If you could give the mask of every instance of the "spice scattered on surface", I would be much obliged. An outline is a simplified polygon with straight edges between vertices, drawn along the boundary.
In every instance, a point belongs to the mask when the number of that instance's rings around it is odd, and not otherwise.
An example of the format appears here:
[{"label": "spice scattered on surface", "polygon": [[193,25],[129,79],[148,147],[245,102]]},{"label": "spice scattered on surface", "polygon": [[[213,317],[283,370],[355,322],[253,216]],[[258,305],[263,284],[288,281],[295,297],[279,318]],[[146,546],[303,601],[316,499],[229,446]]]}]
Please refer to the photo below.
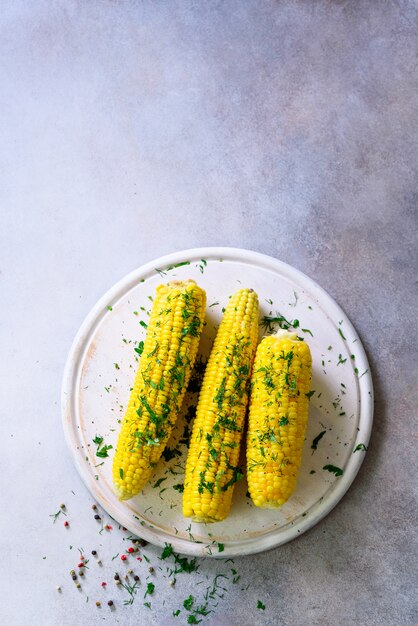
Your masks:
[{"label": "spice scattered on surface", "polygon": [[136,575],[133,577],[136,582],[139,582],[140,581],[140,577],[137,575]]},{"label": "spice scattered on surface", "polygon": [[124,561],[127,559],[127,556],[123,554],[122,556],[121,554],[121,560]]},{"label": "spice scattered on surface", "polygon": [[91,508],[94,510],[97,510],[97,508],[96,504],[92,504]]},{"label": "spice scattered on surface", "polygon": [[113,606],[113,604],[114,604],[112,600],[109,600],[107,604],[108,604],[109,607]]},{"label": "spice scattered on surface", "polygon": [[101,605],[100,601],[96,601],[96,606],[98,607],[102,606]]},{"label": "spice scattered on surface", "polygon": [[119,574],[117,573],[115,573],[114,578],[115,580],[119,580],[120,578]]},{"label": "spice scattered on surface", "polygon": [[103,581],[101,584],[104,589],[107,585],[107,583]]},{"label": "spice scattered on surface", "polygon": [[98,555],[97,554],[97,551],[96,550],[92,550],[91,554],[94,556]]},{"label": "spice scattered on surface", "polygon": [[56,589],[58,592],[61,592],[62,590],[61,586],[57,586]]},{"label": "spice scattered on surface", "polygon": [[64,522],[64,527],[69,527],[69,522],[67,521]]},{"label": "spice scattered on surface", "polygon": [[100,516],[101,515],[95,514],[94,517],[95,520],[99,520],[101,519]]},{"label": "spice scattered on surface", "polygon": [[136,550],[135,549],[131,547],[129,547],[127,551],[127,552],[132,553]]}]

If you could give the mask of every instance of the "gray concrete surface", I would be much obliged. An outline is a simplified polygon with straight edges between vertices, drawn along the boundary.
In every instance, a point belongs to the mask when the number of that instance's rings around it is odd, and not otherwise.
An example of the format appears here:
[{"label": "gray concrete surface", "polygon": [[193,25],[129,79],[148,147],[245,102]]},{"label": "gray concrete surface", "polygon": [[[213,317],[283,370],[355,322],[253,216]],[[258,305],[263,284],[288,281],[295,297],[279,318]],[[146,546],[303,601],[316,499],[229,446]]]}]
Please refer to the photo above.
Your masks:
[{"label": "gray concrete surface", "polygon": [[[203,623],[213,625],[410,625],[418,622],[417,577],[417,343],[416,338],[417,246],[417,78],[418,3],[410,1],[200,1],[14,0],[0,3],[0,143],[1,199],[0,260],[2,374],[0,378],[1,403],[1,623],[11,626],[30,624],[185,624],[182,602],[190,593],[201,599],[206,580],[233,567],[242,575]],[[198,573],[182,576],[172,589],[158,570],[150,610],[141,595],[130,608],[118,600],[116,610],[94,607],[96,596],[116,599],[113,591],[101,592],[101,577],[113,571],[110,556],[121,550],[121,530],[100,537],[91,517],[91,499],[72,466],[61,431],[59,401],[63,364],[78,325],[98,297],[119,278],[144,262],[167,252],[202,245],[229,245],[249,248],[276,256],[308,274],[332,294],[354,322],[368,352],[376,390],[375,424],[369,452],[358,476],[345,498],[325,520],[294,542],[266,554],[235,560],[235,565],[203,560]],[[100,541],[104,562],[103,574],[92,567],[83,593],[78,593],[67,576],[77,548],[92,549]],[[72,524],[68,532],[47,517],[66,501]],[[155,563],[160,551],[150,547],[147,553]],[[260,599],[266,610],[255,608]]]}]

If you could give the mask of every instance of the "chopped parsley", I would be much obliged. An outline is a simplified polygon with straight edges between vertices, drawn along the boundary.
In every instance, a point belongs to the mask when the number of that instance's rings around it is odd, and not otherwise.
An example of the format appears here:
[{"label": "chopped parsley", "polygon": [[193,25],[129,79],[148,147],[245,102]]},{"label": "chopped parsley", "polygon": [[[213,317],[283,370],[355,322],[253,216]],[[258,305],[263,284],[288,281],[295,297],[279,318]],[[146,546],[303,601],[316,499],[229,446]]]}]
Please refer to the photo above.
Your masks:
[{"label": "chopped parsley", "polygon": [[346,340],[346,338],[343,333],[340,327],[339,326],[338,331],[340,335],[343,340]]},{"label": "chopped parsley", "polygon": [[259,600],[257,602],[257,609],[264,610],[266,609],[264,608],[266,608],[264,603]]},{"label": "chopped parsley", "polygon": [[94,439],[92,440],[97,446],[96,452],[96,456],[100,458],[104,458],[108,457],[108,450],[112,449],[114,447],[111,445],[107,445],[103,444],[103,437],[96,435]]},{"label": "chopped parsley", "polygon": [[148,595],[152,595],[155,589],[155,584],[151,582],[148,582],[147,584],[147,588],[145,593],[144,598]]},{"label": "chopped parsley", "polygon": [[323,466],[323,469],[335,474],[336,477],[339,477],[343,475],[344,472],[345,471],[340,468],[336,466],[330,464]]},{"label": "chopped parsley", "polygon": [[135,352],[136,352],[140,355],[142,355],[144,348],[144,341],[140,341],[138,344],[138,345],[135,349],[134,347]]},{"label": "chopped parsley", "polygon": [[166,479],[167,481],[167,477],[163,477],[159,479],[158,479],[153,486],[154,489],[159,487]]},{"label": "chopped parsley", "polygon": [[360,451],[367,451],[368,447],[364,445],[366,444],[361,443],[357,445],[353,452]]},{"label": "chopped parsley", "polygon": [[190,611],[194,603],[194,598],[191,594],[187,599],[184,600],[183,605],[186,610]]},{"label": "chopped parsley", "polygon": [[171,544],[170,543],[166,543],[160,558],[163,560],[164,560],[173,554],[173,548]]},{"label": "chopped parsley", "polygon": [[325,429],[324,431],[321,431],[313,440],[311,445],[311,449],[314,451],[317,450],[318,444],[322,438],[326,433]]}]

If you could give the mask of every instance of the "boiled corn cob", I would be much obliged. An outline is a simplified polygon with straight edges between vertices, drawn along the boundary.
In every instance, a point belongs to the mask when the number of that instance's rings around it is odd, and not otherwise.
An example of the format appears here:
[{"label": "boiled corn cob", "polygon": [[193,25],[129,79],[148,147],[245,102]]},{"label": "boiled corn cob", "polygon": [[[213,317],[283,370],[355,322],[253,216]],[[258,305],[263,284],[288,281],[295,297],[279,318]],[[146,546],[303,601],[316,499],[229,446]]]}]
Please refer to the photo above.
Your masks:
[{"label": "boiled corn cob", "polygon": [[164,449],[178,415],[195,360],[204,319],[206,299],[205,292],[192,280],[185,281],[173,281],[157,287],[156,295],[151,313],[141,358],[119,436],[113,463],[113,482],[120,499],[128,499],[140,492],[151,476],[155,465],[158,461]]},{"label": "boiled corn cob", "polygon": [[234,484],[242,475],[237,465],[239,460],[240,446],[248,398],[250,373],[258,336],[258,298],[255,292],[249,289],[241,289],[232,296],[226,309],[217,334],[207,365],[199,397],[186,465],[183,501],[183,515],[199,522],[213,522],[222,520],[228,515],[231,504]]},{"label": "boiled corn cob", "polygon": [[296,333],[281,330],[274,336],[265,337],[258,346],[253,368],[247,439],[247,475],[248,487],[253,503],[261,508],[275,508],[281,506],[291,495],[296,485],[298,472],[300,467],[308,414],[309,395],[311,380],[311,356],[309,347],[305,342],[298,340]]}]

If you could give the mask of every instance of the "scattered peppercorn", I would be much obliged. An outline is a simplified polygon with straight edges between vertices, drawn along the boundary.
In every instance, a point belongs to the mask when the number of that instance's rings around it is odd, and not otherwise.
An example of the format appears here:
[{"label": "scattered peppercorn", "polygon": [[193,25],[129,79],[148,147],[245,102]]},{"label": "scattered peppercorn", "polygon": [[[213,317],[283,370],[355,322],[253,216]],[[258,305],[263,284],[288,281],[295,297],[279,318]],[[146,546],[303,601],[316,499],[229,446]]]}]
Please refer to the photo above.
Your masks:
[{"label": "scattered peppercorn", "polygon": [[101,605],[100,601],[96,601],[96,606],[98,607],[102,606]]},{"label": "scattered peppercorn", "polygon": [[56,589],[58,592],[61,592],[62,590],[63,589],[59,586],[57,586]]},{"label": "scattered peppercorn", "polygon": [[111,600],[109,600],[107,604],[109,605],[107,606],[111,606],[109,607],[113,606],[113,601]]},{"label": "scattered peppercorn", "polygon": [[75,571],[74,570],[70,570],[70,574],[71,576],[75,575]]},{"label": "scattered peppercorn", "polygon": [[84,576],[84,573],[82,569],[79,573],[79,576],[82,577]]},{"label": "scattered peppercorn", "polygon": [[127,572],[128,574],[132,574],[133,572],[132,568],[131,570],[130,568]]},{"label": "scattered peppercorn", "polygon": [[98,555],[97,554],[97,551],[96,550],[92,550],[91,554],[94,556]]},{"label": "scattered peppercorn", "polygon": [[101,566],[102,565],[102,561],[100,560],[99,559],[97,563],[99,563],[97,564]]},{"label": "scattered peppercorn", "polygon": [[61,504],[60,507],[61,509],[65,509],[66,508],[65,504]]},{"label": "scattered peppercorn", "polygon": [[151,567],[153,566],[149,567],[149,571],[150,573],[154,573],[154,571],[155,571],[153,567]]},{"label": "scattered peppercorn", "polygon": [[120,578],[119,574],[117,573],[115,573],[114,578],[115,580],[119,580]]},{"label": "scattered peppercorn", "polygon": [[124,561],[127,559],[127,556],[123,554],[122,556],[121,554],[121,560]]},{"label": "scattered peppercorn", "polygon": [[78,565],[79,569],[80,568],[84,567],[84,563],[82,562],[81,561]]},{"label": "scattered peppercorn", "polygon": [[76,588],[80,589],[81,588],[81,584],[79,583],[77,583],[76,586]]},{"label": "scattered peppercorn", "polygon": [[148,542],[147,541],[143,539],[139,539],[139,542],[142,547],[146,546],[147,544],[148,546]]},{"label": "scattered peppercorn", "polygon": [[136,582],[139,582],[140,581],[140,577],[137,575],[136,575],[133,577]]},{"label": "scattered peppercorn", "polygon": [[77,580],[77,576],[75,575],[76,574],[72,575],[72,580],[75,581]]},{"label": "scattered peppercorn", "polygon": [[127,550],[129,553],[133,553],[135,550],[133,547],[129,547]]},{"label": "scattered peppercorn", "polygon": [[106,587],[107,585],[107,583],[105,582],[103,582],[101,583],[102,587]]},{"label": "scattered peppercorn", "polygon": [[105,524],[105,529],[109,531],[113,529],[113,527],[111,525],[107,524],[106,526]]},{"label": "scattered peppercorn", "polygon": [[69,522],[67,521],[64,522],[64,527],[69,527]]},{"label": "scattered peppercorn", "polygon": [[94,510],[97,510],[97,508],[96,504],[92,504],[91,508]]},{"label": "scattered peppercorn", "polygon": [[101,519],[100,516],[101,515],[95,514],[94,517],[95,520],[99,520]]}]

